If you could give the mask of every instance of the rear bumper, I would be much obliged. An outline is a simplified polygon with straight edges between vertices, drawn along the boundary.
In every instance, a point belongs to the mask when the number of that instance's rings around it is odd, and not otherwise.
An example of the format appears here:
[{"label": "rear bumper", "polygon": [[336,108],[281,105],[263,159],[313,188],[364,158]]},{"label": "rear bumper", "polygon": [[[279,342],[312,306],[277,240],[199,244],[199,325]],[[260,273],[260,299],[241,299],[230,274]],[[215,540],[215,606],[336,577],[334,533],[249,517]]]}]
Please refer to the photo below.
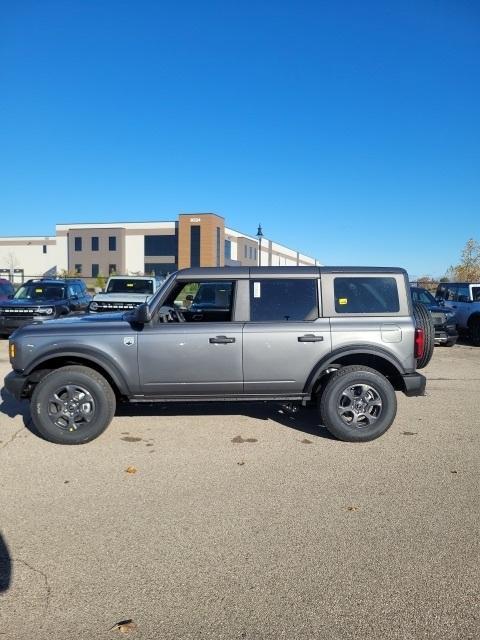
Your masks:
[{"label": "rear bumper", "polygon": [[426,382],[426,378],[421,373],[415,372],[416,373],[406,374],[402,376],[404,384],[404,394],[410,397],[415,396],[421,396],[425,395]]},{"label": "rear bumper", "polygon": [[27,382],[27,378],[24,376],[14,371],[12,371],[6,375],[4,379],[4,385],[8,392],[18,400],[20,400],[24,397],[23,394],[25,386]]},{"label": "rear bumper", "polygon": [[447,325],[441,328],[436,328],[435,333],[435,344],[456,344],[458,337],[458,333],[455,325]]}]

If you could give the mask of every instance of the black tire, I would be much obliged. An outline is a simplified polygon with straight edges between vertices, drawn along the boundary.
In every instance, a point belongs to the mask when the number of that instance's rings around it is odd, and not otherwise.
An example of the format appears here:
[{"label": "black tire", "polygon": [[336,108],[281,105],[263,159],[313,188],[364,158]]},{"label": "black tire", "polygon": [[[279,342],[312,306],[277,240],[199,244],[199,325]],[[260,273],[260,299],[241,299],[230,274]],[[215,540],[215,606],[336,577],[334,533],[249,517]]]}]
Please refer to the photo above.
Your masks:
[{"label": "black tire", "polygon": [[480,317],[475,317],[470,320],[469,325],[469,333],[471,342],[475,346],[480,346]]},{"label": "black tire", "polygon": [[[396,394],[391,384],[382,374],[375,370],[361,365],[352,365],[341,368],[332,375],[319,399],[319,406],[320,414],[323,423],[330,433],[340,440],[350,442],[364,442],[374,440],[386,432],[395,419],[397,406]],[[358,405],[354,408],[353,403],[357,401]],[[362,394],[357,394],[360,389]],[[366,402],[367,406],[361,406]],[[351,396],[347,396],[347,391]]]},{"label": "black tire", "polygon": [[86,443],[98,437],[108,426],[114,415],[116,403],[115,395],[111,386],[103,376],[93,369],[78,364],[59,368],[49,373],[36,385],[31,398],[31,413],[33,422],[40,435],[50,442],[73,445]]},{"label": "black tire", "polygon": [[435,331],[431,314],[425,306],[419,303],[413,303],[413,310],[415,322],[417,327],[423,329],[424,333],[424,351],[422,357],[417,360],[416,368],[421,369],[427,366],[432,357],[434,349]]}]

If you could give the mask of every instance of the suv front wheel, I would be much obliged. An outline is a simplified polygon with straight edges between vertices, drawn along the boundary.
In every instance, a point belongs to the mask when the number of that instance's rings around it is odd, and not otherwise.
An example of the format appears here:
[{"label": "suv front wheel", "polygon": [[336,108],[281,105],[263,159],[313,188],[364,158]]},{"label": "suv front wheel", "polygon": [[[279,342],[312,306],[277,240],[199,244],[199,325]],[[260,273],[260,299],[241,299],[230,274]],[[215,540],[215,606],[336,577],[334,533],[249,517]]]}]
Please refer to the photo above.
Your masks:
[{"label": "suv front wheel", "polygon": [[381,374],[373,369],[359,365],[344,366],[332,374],[320,397],[319,405],[322,422],[331,434],[343,441],[356,442],[363,442],[376,439],[388,430],[395,418],[397,406],[395,391],[389,381]]},{"label": "suv front wheel", "polygon": [[32,420],[40,435],[52,442],[62,444],[83,444],[99,436],[106,428],[113,418],[116,404],[115,395],[110,385],[104,377],[96,371],[88,367],[77,365],[72,365],[59,368],[47,374],[36,386],[32,395],[31,408]]}]

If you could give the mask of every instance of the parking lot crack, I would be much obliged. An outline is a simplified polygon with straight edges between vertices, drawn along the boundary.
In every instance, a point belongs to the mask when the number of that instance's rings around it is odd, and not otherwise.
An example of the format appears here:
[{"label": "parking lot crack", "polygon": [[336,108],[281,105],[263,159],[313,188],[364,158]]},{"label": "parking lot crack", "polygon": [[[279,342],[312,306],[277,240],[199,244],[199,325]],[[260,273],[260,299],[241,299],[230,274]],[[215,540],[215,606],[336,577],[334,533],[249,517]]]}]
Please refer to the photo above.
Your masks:
[{"label": "parking lot crack", "polygon": [[26,427],[22,427],[16,431],[7,441],[0,446],[0,449],[4,449],[16,439],[20,432],[24,430],[25,428]]},{"label": "parking lot crack", "polygon": [[13,562],[20,563],[43,578],[45,586],[45,593],[44,612],[43,621],[39,628],[41,628],[46,619],[46,614],[49,608],[50,602],[51,593],[51,589],[48,577],[46,573],[40,569],[35,567],[26,561],[20,558],[13,558]]}]

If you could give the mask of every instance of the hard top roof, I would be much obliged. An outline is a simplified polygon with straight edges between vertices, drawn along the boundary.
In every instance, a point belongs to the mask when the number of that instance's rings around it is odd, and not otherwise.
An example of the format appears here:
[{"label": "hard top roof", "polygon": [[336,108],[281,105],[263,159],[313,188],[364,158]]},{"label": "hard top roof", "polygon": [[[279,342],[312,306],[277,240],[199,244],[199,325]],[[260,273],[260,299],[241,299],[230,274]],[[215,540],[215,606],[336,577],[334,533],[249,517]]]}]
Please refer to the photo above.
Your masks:
[{"label": "hard top roof", "polygon": [[348,266],[284,266],[244,267],[228,267],[198,267],[182,269],[177,272],[177,279],[199,278],[224,279],[236,279],[284,277],[299,278],[317,277],[323,273],[331,273],[378,274],[386,273],[391,274],[401,274],[406,275],[406,271],[398,267],[370,267]]}]

